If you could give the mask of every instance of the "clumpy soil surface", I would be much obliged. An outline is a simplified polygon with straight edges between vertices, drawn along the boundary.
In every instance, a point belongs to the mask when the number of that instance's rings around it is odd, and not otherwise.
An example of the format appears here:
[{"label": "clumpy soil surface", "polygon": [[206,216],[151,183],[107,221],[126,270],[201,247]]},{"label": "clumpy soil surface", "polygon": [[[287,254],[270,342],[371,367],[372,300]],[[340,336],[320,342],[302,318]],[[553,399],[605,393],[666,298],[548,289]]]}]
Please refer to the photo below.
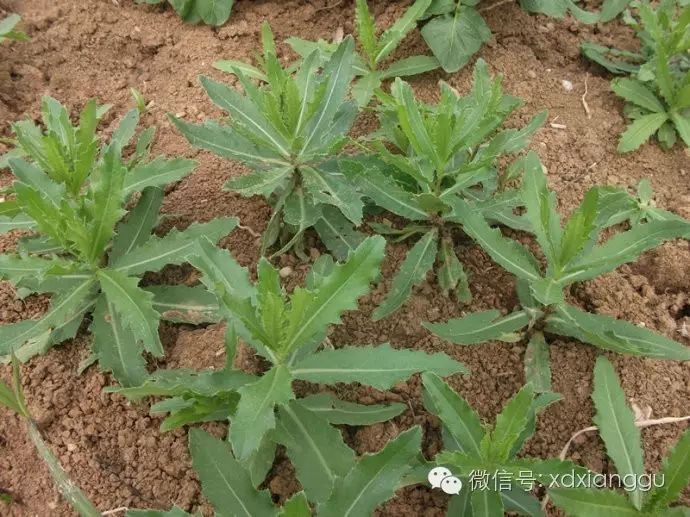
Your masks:
[{"label": "clumpy soil surface", "polygon": [[[91,96],[114,106],[102,125],[104,135],[110,135],[118,118],[131,108],[129,87],[137,87],[152,104],[143,122],[159,126],[155,152],[193,157],[200,163],[194,174],[168,190],[164,209],[178,227],[227,215],[238,216],[246,227],[261,233],[268,221],[269,207],[259,198],[245,199],[221,189],[226,179],[246,173],[244,167],[191,148],[167,121],[168,111],[193,121],[219,116],[196,80],[200,73],[234,81],[211,68],[213,61],[224,58],[250,60],[258,47],[260,23],[269,19],[279,41],[293,35],[311,39],[332,37],[340,29],[352,33],[352,0],[238,1],[229,23],[218,29],[183,24],[170,8],[138,5],[132,0],[33,0],[1,3],[7,12],[19,12],[32,41],[0,46],[0,120],[3,136],[10,136],[9,123],[21,117],[39,118],[40,96],[48,93],[77,110]],[[525,106],[509,123],[521,125],[539,110],[548,109],[550,118],[531,143],[547,167],[550,186],[558,192],[561,213],[568,214],[588,188],[598,183],[633,187],[643,178],[651,178],[658,205],[690,217],[690,161],[688,152],[679,146],[665,153],[654,142],[625,157],[616,153],[617,137],[625,126],[621,101],[609,91],[609,77],[578,55],[578,43],[589,38],[605,44],[632,45],[631,34],[618,22],[594,27],[527,14],[512,2],[493,8],[497,0],[480,3],[495,37],[479,52],[494,73],[503,73],[505,91],[525,99]],[[113,380],[93,367],[78,377],[77,364],[88,355],[89,334],[84,330],[79,337],[26,364],[22,369],[27,398],[47,440],[71,476],[102,511],[122,507],[210,509],[202,496],[186,449],[186,429],[160,434],[160,418],[148,415],[148,404],[131,404],[119,396],[101,392]],[[523,383],[524,344],[489,344],[479,347],[459,347],[440,342],[419,325],[424,321],[441,321],[472,311],[497,308],[507,313],[516,303],[513,280],[474,245],[461,250],[471,276],[472,304],[464,307],[438,294],[431,277],[400,312],[375,324],[369,318],[410,244],[389,245],[383,280],[361,304],[361,312],[348,314],[330,338],[336,344],[392,342],[393,346],[445,352],[468,365],[472,375],[448,380],[489,422]],[[675,241],[646,254],[638,261],[572,290],[572,301],[587,309],[639,323],[690,346],[690,249],[687,241]],[[545,411],[525,452],[534,456],[557,455],[574,431],[592,424],[592,371],[596,354],[592,347],[564,339],[552,339],[554,388],[565,398]],[[15,516],[73,515],[54,488],[48,471],[36,456],[19,419],[0,408],[0,491],[10,493],[15,503],[0,506],[0,514]],[[690,365],[611,355],[629,399],[645,413],[655,417],[690,415]],[[359,453],[375,451],[402,430],[417,424],[425,429],[424,452],[432,456],[440,447],[438,420],[428,414],[421,403],[418,377],[386,393],[346,385],[330,388],[346,399],[362,402],[403,401],[410,409],[387,424],[342,430],[345,440]],[[222,365],[223,327],[162,326],[161,332],[168,356],[154,367],[204,367]],[[448,496],[420,485],[404,489],[376,512],[381,516],[444,515]],[[39,317],[48,301],[37,296],[20,301],[9,284],[0,283],[0,323]],[[646,429],[643,433],[647,470],[658,469],[661,459],[684,430],[682,423]],[[430,73],[411,81],[419,96],[430,101],[437,97],[437,82],[444,79],[461,92],[469,90],[470,67],[456,74]],[[291,464],[279,454],[265,484],[279,503],[299,489]],[[593,434],[578,441],[571,450],[571,458],[601,473],[610,471],[600,440]],[[258,259],[258,239],[241,228],[221,242],[246,266]],[[371,3],[381,26],[390,24],[409,3],[377,1]],[[424,42],[416,32],[404,42],[397,57],[425,52]],[[184,267],[164,272],[159,281],[189,282],[194,271]],[[291,284],[302,278],[308,266],[287,255],[278,264],[294,268]],[[360,134],[375,126],[372,116],[363,114],[355,129]],[[18,235],[1,236],[0,250],[13,250]],[[225,426],[218,424],[209,428],[221,437]],[[581,101],[584,94],[592,116],[588,117]],[[281,44],[282,58],[292,58],[286,46]],[[315,243],[312,257],[323,250]]]}]

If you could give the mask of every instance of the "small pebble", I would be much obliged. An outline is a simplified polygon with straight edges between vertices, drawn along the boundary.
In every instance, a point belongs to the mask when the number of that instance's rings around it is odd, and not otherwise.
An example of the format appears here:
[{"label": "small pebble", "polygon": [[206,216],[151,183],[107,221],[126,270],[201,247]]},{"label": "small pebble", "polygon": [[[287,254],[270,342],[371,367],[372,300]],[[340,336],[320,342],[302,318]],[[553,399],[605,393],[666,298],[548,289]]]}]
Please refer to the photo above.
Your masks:
[{"label": "small pebble", "polygon": [[532,79],[535,79],[537,77],[537,73],[533,70],[529,70],[527,73],[528,77]]},{"label": "small pebble", "polygon": [[287,267],[284,267],[279,270],[279,274],[281,278],[286,278],[290,276],[292,274],[293,270],[290,266],[285,266]]},{"label": "small pebble", "polygon": [[571,92],[573,89],[573,85],[571,81],[563,79],[561,82],[563,89],[567,92]]}]

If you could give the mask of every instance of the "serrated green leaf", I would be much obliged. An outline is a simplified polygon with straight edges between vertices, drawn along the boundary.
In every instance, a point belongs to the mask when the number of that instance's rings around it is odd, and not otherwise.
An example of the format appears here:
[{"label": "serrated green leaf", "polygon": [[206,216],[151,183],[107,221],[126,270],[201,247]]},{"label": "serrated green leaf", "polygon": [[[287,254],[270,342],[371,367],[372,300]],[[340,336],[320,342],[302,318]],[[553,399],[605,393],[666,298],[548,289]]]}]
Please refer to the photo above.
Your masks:
[{"label": "serrated green leaf", "polygon": [[440,64],[438,60],[432,56],[420,55],[418,56],[412,56],[398,60],[391,64],[386,70],[382,72],[382,79],[387,79],[397,77],[401,77],[417,75],[439,68]]},{"label": "serrated green leaf", "polygon": [[525,367],[525,380],[533,386],[536,393],[546,393],[551,391],[551,378],[550,355],[549,347],[542,332],[535,332],[531,337],[527,345],[524,361]]},{"label": "serrated green leaf", "polygon": [[442,290],[447,294],[450,290],[456,292],[458,300],[465,303],[470,303],[472,296],[469,287],[468,277],[453,248],[452,242],[444,239],[441,243],[438,254],[437,260],[440,265],[437,274],[438,283]]},{"label": "serrated green leaf", "polygon": [[129,214],[126,222],[122,222],[118,224],[109,257],[110,261],[114,261],[129,253],[134,249],[148,241],[158,221],[160,208],[162,204],[164,192],[160,189],[155,187],[151,187],[144,190],[137,205]]},{"label": "serrated green leaf", "polygon": [[122,317],[113,305],[105,296],[101,296],[93,311],[90,329],[92,336],[91,348],[102,369],[111,372],[120,384],[125,387],[141,386],[149,375],[146,369],[146,362],[142,355],[142,350],[134,333],[124,322]]},{"label": "serrated green leaf", "polygon": [[424,388],[424,399],[427,410],[435,414],[442,422],[445,428],[451,435],[462,452],[477,457],[481,456],[480,444],[485,435],[485,431],[479,417],[466,401],[465,399],[455,392],[435,373],[425,372],[422,376]]},{"label": "serrated green leaf", "polygon": [[690,117],[684,115],[680,113],[673,111],[670,115],[676,130],[687,147],[690,148]]},{"label": "serrated green leaf", "polygon": [[690,348],[636,325],[604,315],[587,313],[571,305],[564,304],[559,306],[555,312],[546,318],[546,331],[574,338],[606,350],[661,359],[680,360],[690,360]]},{"label": "serrated green leaf", "polygon": [[439,337],[453,343],[466,345],[480,343],[493,340],[500,340],[510,342],[516,341],[516,332],[529,324],[530,316],[524,311],[517,311],[502,318],[498,309],[473,313],[461,318],[452,319],[444,323],[423,323],[423,326]]},{"label": "serrated green leaf", "polygon": [[316,223],[314,227],[322,241],[337,260],[341,261],[347,259],[348,255],[354,252],[357,248],[365,239],[366,235],[354,229],[352,223],[346,219],[338,209],[333,206],[322,206],[322,218]]},{"label": "serrated green leaf", "polygon": [[385,390],[419,372],[430,371],[442,376],[446,376],[458,373],[467,373],[465,366],[451,359],[442,352],[430,355],[420,351],[405,349],[393,349],[387,344],[376,346],[348,347],[332,350],[326,350],[315,353],[296,363],[291,369],[293,377],[311,382],[332,384],[358,382],[362,384]]},{"label": "serrated green leaf", "polygon": [[[645,472],[640,430],[636,427],[634,414],[628,405],[625,394],[612,364],[605,357],[601,356],[597,359],[594,371],[594,388],[592,397],[596,410],[593,422],[599,427],[599,434],[604,442],[608,456],[612,459],[618,473],[623,478],[627,476],[633,476],[638,479]],[[628,495],[632,503],[638,510],[642,507],[643,493],[639,487],[635,490],[629,491]]]},{"label": "serrated green leaf", "polygon": [[225,189],[236,192],[245,197],[250,197],[256,195],[269,196],[277,189],[284,185],[293,172],[292,167],[278,167],[267,170],[260,170],[252,173],[228,180],[225,185]]},{"label": "serrated green leaf", "polygon": [[232,231],[238,223],[238,219],[231,217],[215,219],[207,223],[193,223],[185,230],[181,231],[174,229],[162,238],[153,237],[127,254],[112,262],[111,267],[121,272],[131,275],[140,274],[149,271],[158,271],[167,265],[184,263],[190,255],[195,252],[195,243],[199,237],[204,236],[210,240],[215,242]]},{"label": "serrated green leaf", "polygon": [[330,426],[325,419],[304,407],[297,400],[279,407],[277,435],[279,439],[286,447],[287,453],[297,472],[297,477],[310,500],[321,503],[327,500],[340,479],[350,471],[355,460],[353,451],[344,443],[339,430]]},{"label": "serrated green leaf", "polygon": [[668,454],[659,473],[659,477],[663,477],[663,485],[660,487],[655,487],[650,494],[648,500],[646,507],[660,509],[673,502],[687,486],[690,479],[690,431],[686,430],[674,447]]},{"label": "serrated green leaf", "polygon": [[336,486],[330,498],[324,504],[319,506],[319,516],[324,517],[351,517],[371,514],[375,507],[392,497],[402,478],[409,470],[413,458],[418,454],[421,440],[421,429],[417,426],[401,433],[376,454],[363,456],[352,469]]},{"label": "serrated green leaf", "polygon": [[185,323],[197,325],[204,323],[217,323],[220,319],[217,297],[202,286],[189,287],[182,285],[153,285],[143,288],[153,294],[152,307],[160,314],[161,319],[175,323]]},{"label": "serrated green leaf", "polygon": [[375,58],[376,63],[380,62],[393,52],[409,32],[415,27],[416,23],[423,15],[433,0],[416,0],[392,26],[385,30],[380,39],[378,45],[378,52]]},{"label": "serrated green leaf", "polygon": [[532,415],[532,406],[534,394],[534,390],[531,384],[526,384],[517,394],[512,397],[497,416],[495,425],[490,437],[490,441],[489,452],[490,458],[499,463],[504,462],[508,460],[515,444],[528,424]]},{"label": "serrated green leaf", "polygon": [[245,463],[245,468],[249,471],[253,486],[258,488],[265,480],[268,473],[273,465],[275,458],[277,445],[271,433],[265,434],[257,448]]},{"label": "serrated green leaf", "polygon": [[303,176],[304,184],[306,191],[310,193],[314,200],[318,202],[337,207],[344,216],[357,225],[361,224],[362,218],[363,203],[361,200],[361,196],[353,186],[339,173],[334,173],[324,168],[318,168],[307,167],[301,169]]},{"label": "serrated green leaf", "polygon": [[73,270],[73,262],[56,257],[46,258],[31,256],[25,256],[4,254],[0,256],[0,278],[10,281],[15,286],[21,284],[22,280],[26,279],[41,280],[51,273],[59,274],[63,272],[67,272]]},{"label": "serrated green leaf", "polygon": [[329,393],[320,393],[300,399],[299,403],[310,411],[322,417],[331,424],[344,424],[354,426],[370,425],[387,421],[403,413],[408,407],[403,403],[394,403],[385,405],[379,404],[364,405],[340,400]]},{"label": "serrated green leaf", "polygon": [[555,505],[574,517],[610,517],[614,515],[618,517],[638,517],[640,513],[622,494],[609,490],[562,488],[552,488],[547,491]]},{"label": "serrated green leaf", "polygon": [[216,515],[231,517],[241,516],[252,517],[268,517],[276,514],[276,510],[272,503],[268,492],[254,490],[248,473],[232,455],[229,445],[199,429],[191,429],[189,433],[190,450],[194,467],[200,479],[204,496],[211,502],[216,509]]},{"label": "serrated green leaf", "polygon": [[191,173],[197,165],[195,161],[181,158],[167,159],[161,156],[159,156],[147,163],[141,163],[136,166],[127,174],[124,184],[124,190],[126,195],[136,192],[140,192],[149,187],[164,187],[172,183],[179,181]]},{"label": "serrated green leaf", "polygon": [[232,420],[229,438],[236,456],[241,461],[245,461],[259,445],[264,435],[269,431],[275,428],[275,418],[274,414],[275,406],[279,404],[285,404],[294,397],[291,386],[291,374],[284,366],[276,366],[254,383],[243,386],[238,389],[241,398],[235,415]]},{"label": "serrated green leaf", "polygon": [[372,315],[372,320],[377,321],[389,315],[401,307],[409,297],[413,287],[422,283],[433,266],[438,249],[438,233],[433,230],[426,233],[413,247],[408,253],[400,269],[393,279],[389,293]]},{"label": "serrated green leaf", "polygon": [[214,62],[212,66],[217,69],[222,71],[234,74],[236,70],[238,70],[247,77],[265,82],[269,81],[266,74],[256,67],[240,61],[234,60],[220,60],[215,62]]},{"label": "serrated green leaf", "polygon": [[572,213],[566,224],[563,234],[561,247],[558,262],[562,266],[566,266],[582,252],[587,249],[595,237],[599,228],[597,224],[597,220],[599,213],[598,207],[599,201],[599,191],[595,188],[588,191],[579,207]]},{"label": "serrated green leaf", "polygon": [[615,93],[629,102],[631,102],[653,113],[665,113],[666,110],[663,104],[652,91],[639,81],[634,79],[624,78],[620,78],[612,80],[611,88]]},{"label": "serrated green leaf", "polygon": [[619,153],[626,153],[637,149],[653,135],[668,119],[667,113],[652,113],[641,117],[635,120],[626,130],[621,136],[618,147]]},{"label": "serrated green leaf", "polygon": [[366,0],[357,0],[355,6],[355,21],[357,32],[357,38],[368,59],[371,66],[376,64],[376,57],[378,49],[378,42],[376,36],[376,29],[374,19],[370,11]]}]

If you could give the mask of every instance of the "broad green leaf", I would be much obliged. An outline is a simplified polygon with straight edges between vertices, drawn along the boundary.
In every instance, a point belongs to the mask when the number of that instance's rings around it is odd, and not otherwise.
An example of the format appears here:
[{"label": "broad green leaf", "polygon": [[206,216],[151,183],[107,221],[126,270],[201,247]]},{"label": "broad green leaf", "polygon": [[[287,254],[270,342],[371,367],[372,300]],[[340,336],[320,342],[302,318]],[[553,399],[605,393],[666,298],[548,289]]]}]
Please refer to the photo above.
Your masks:
[{"label": "broad green leaf", "polygon": [[111,251],[109,257],[110,261],[114,261],[125,255],[129,254],[132,250],[148,241],[154,228],[158,222],[160,208],[162,204],[164,192],[158,188],[152,187],[144,190],[136,207],[130,212],[126,221],[118,224]]},{"label": "broad green leaf", "polygon": [[189,287],[182,285],[151,285],[143,289],[153,294],[152,305],[154,310],[160,314],[161,319],[175,323],[185,323],[197,325],[204,323],[217,323],[220,319],[217,297],[202,286]]},{"label": "broad green leaf", "polygon": [[472,6],[460,5],[453,15],[438,16],[429,21],[421,30],[422,36],[445,71],[450,73],[455,72],[467,64],[472,55],[479,51],[482,45],[490,39],[491,33],[482,16]]},{"label": "broad green leaf", "polygon": [[534,495],[519,488],[514,488],[509,491],[501,491],[501,496],[506,512],[515,512],[520,515],[524,515],[532,517],[540,517],[545,515],[541,507],[539,499]]},{"label": "broad green leaf", "polygon": [[173,507],[170,511],[154,510],[128,510],[126,514],[127,517],[197,517],[201,514],[190,514],[181,509],[177,507]]},{"label": "broad green leaf", "polygon": [[356,308],[358,299],[369,291],[370,284],[378,275],[384,252],[385,242],[382,237],[370,237],[360,244],[345,263],[336,265],[330,275],[322,280],[318,290],[312,293],[302,288],[296,288],[292,296],[292,307],[288,317],[289,323],[286,333],[284,349],[290,351],[297,349],[317,334],[321,334],[331,324],[340,323],[340,316],[344,311]]},{"label": "broad green leaf", "polygon": [[130,171],[126,177],[124,185],[125,194],[129,194],[142,191],[146,188],[151,187],[163,187],[176,182],[182,179],[191,173],[197,165],[196,161],[181,158],[167,159],[160,155],[150,162],[137,165]]},{"label": "broad green leaf", "polygon": [[609,490],[574,488],[553,488],[548,490],[548,494],[555,505],[572,517],[639,517],[640,513],[622,494]]},{"label": "broad green leaf", "polygon": [[[594,388],[592,397],[596,410],[593,422],[599,427],[599,434],[604,442],[608,456],[612,459],[618,474],[623,478],[627,476],[633,476],[637,479],[645,472],[640,430],[636,427],[634,414],[628,405],[625,394],[612,364],[605,357],[601,356],[597,359],[594,371]],[[643,492],[638,488],[627,493],[636,509],[641,509],[643,500]]]},{"label": "broad green leaf", "polygon": [[197,0],[196,11],[205,24],[213,26],[219,26],[224,24],[229,18],[234,4],[234,0]]},{"label": "broad green leaf", "polygon": [[311,517],[312,515],[311,509],[305,493],[302,491],[292,496],[281,508],[279,512],[279,517]]},{"label": "broad green leaf", "polygon": [[671,119],[673,122],[676,130],[687,147],[690,148],[690,116],[684,115],[677,112],[671,112]]},{"label": "broad green leaf", "polygon": [[534,390],[531,384],[526,384],[519,392],[510,399],[501,412],[497,415],[495,425],[490,437],[489,453],[491,458],[499,464],[508,460],[515,444],[528,424],[532,416],[532,407],[534,395]]},{"label": "broad green leaf", "polygon": [[422,283],[433,266],[438,250],[438,232],[433,230],[426,233],[413,247],[408,253],[400,269],[393,279],[389,293],[372,315],[372,320],[377,321],[389,315],[401,307],[410,296],[413,287]]},{"label": "broad green leaf", "polygon": [[503,502],[501,497],[501,493],[490,489],[485,490],[477,490],[473,491],[471,496],[472,510],[472,517],[497,517],[504,514]]},{"label": "broad green leaf", "polygon": [[439,337],[452,343],[465,345],[482,343],[487,341],[496,340],[511,342],[517,341],[521,336],[516,332],[529,324],[530,316],[524,311],[518,311],[503,317],[497,309],[472,313],[464,317],[450,320],[444,323],[423,323],[423,326]]},{"label": "broad green leaf", "polygon": [[346,476],[336,485],[332,495],[327,502],[319,506],[319,517],[349,517],[370,515],[375,507],[392,497],[399,485],[401,478],[409,471],[412,460],[418,454],[421,440],[421,429],[417,426],[401,433],[376,454],[363,456]]},{"label": "broad green leaf", "polygon": [[214,242],[230,233],[238,223],[237,218],[229,217],[215,219],[206,223],[193,223],[185,230],[181,231],[174,229],[163,237],[153,237],[127,254],[112,262],[111,267],[121,272],[131,275],[140,274],[149,271],[158,271],[168,264],[181,264],[187,261],[188,256],[194,253],[196,240],[203,235]]},{"label": "broad green leaf", "polygon": [[194,467],[200,479],[203,493],[216,509],[216,515],[231,517],[241,516],[252,517],[268,517],[276,514],[276,510],[273,505],[268,492],[254,490],[248,473],[232,455],[229,444],[215,438],[200,429],[193,428],[189,433],[190,451]]},{"label": "broad green leaf", "polygon": [[354,426],[370,425],[390,420],[404,412],[408,407],[404,404],[400,403],[364,405],[340,400],[329,393],[320,393],[300,399],[299,403],[310,411],[322,417],[331,424],[344,424]]},{"label": "broad green leaf", "polygon": [[348,347],[317,352],[300,361],[290,369],[294,378],[316,383],[349,383],[356,382],[384,390],[389,389],[397,383],[406,380],[413,374],[426,371],[434,372],[441,376],[446,376],[458,373],[467,373],[466,368],[443,353],[429,354],[420,351],[405,349],[393,349],[387,344],[376,346]]},{"label": "broad green leaf", "polygon": [[19,214],[13,217],[0,216],[0,234],[3,234],[13,230],[30,230],[36,227],[35,221],[29,216],[25,214]]},{"label": "broad green leaf", "polygon": [[546,393],[551,391],[551,378],[550,355],[549,347],[542,332],[535,332],[531,337],[527,345],[524,361],[525,367],[525,380],[533,386],[536,393]]},{"label": "broad green leaf", "polygon": [[90,329],[92,336],[92,351],[103,370],[111,371],[119,383],[125,387],[141,386],[146,380],[148,375],[145,361],[142,355],[142,350],[133,331],[125,324],[119,312],[105,296],[101,296],[93,312]]},{"label": "broad green leaf", "polygon": [[[352,223],[343,216],[341,212],[333,206],[322,206],[322,218],[315,225],[315,229],[319,236],[330,252],[332,252],[336,259],[341,261],[347,259],[348,255],[354,252],[357,248],[365,239],[366,235],[354,229]],[[0,230],[3,224],[0,221]]]},{"label": "broad green leaf", "polygon": [[263,82],[267,82],[268,79],[264,72],[257,68],[241,61],[233,60],[220,60],[213,63],[213,67],[219,70],[230,73],[237,73],[234,71],[238,70],[247,77],[254,79],[257,79]]},{"label": "broad green leaf", "polygon": [[485,435],[485,431],[479,417],[463,397],[455,392],[435,373],[425,372],[422,376],[424,388],[424,399],[427,410],[435,414],[442,422],[444,427],[452,436],[462,452],[477,457],[481,456],[480,444]]},{"label": "broad green leaf", "polygon": [[297,477],[310,500],[320,503],[327,500],[340,479],[349,472],[355,461],[354,452],[344,443],[339,430],[331,426],[323,417],[312,412],[297,401],[293,401],[288,404],[281,405],[278,414],[278,425],[276,435],[281,443],[285,445],[287,453],[297,472]]},{"label": "broad green leaf", "polygon": [[232,420],[229,436],[236,456],[242,461],[246,460],[259,445],[262,439],[267,432],[275,428],[275,418],[274,414],[275,406],[279,404],[284,404],[294,397],[292,390],[290,373],[284,366],[276,366],[254,383],[243,386],[237,390],[241,396],[236,413]]},{"label": "broad green leaf", "polygon": [[265,434],[260,444],[250,457],[244,464],[245,468],[249,471],[253,486],[258,487],[264,482],[268,473],[273,465],[275,458],[277,445],[271,432]]},{"label": "broad green leaf", "polygon": [[672,450],[668,454],[664,461],[659,477],[663,476],[663,486],[653,489],[648,500],[648,506],[651,508],[662,508],[676,500],[680,494],[687,486],[690,479],[690,431],[686,430]]},{"label": "broad green leaf", "polygon": [[627,101],[637,105],[653,113],[665,113],[666,109],[663,104],[652,91],[639,81],[634,79],[624,78],[620,78],[612,80],[611,88],[615,93]]},{"label": "broad green leaf", "polygon": [[635,120],[626,130],[621,136],[618,147],[619,153],[626,153],[637,149],[653,135],[668,119],[668,115],[665,113],[656,113],[645,115]]},{"label": "broad green leaf", "polygon": [[334,173],[324,167],[318,168],[307,167],[301,169],[306,191],[310,193],[314,200],[318,202],[337,207],[344,216],[357,225],[361,224],[362,218],[363,203],[361,200],[361,196],[353,186],[339,173]]},{"label": "broad green leaf", "polygon": [[152,306],[153,295],[138,286],[140,280],[138,278],[130,277],[114,269],[102,268],[97,273],[101,288],[108,302],[109,308],[113,309],[120,317],[122,324],[131,330],[136,340],[141,341],[147,351],[158,357],[162,357],[164,353],[158,332],[160,315]]},{"label": "broad green leaf", "polygon": [[533,281],[538,280],[541,276],[535,258],[520,244],[503,236],[499,229],[491,228],[481,215],[477,213],[470,205],[458,199],[453,206],[463,221],[463,229],[469,235],[501,266],[518,277]]},{"label": "broad green leaf", "polygon": [[639,326],[604,315],[587,313],[571,305],[564,304],[559,306],[555,312],[546,318],[546,331],[574,338],[606,350],[661,359],[679,360],[683,361],[690,360],[690,348]]},{"label": "broad green leaf", "polygon": [[444,239],[441,243],[438,254],[437,260],[440,265],[437,274],[437,278],[439,285],[444,292],[454,291],[457,295],[458,300],[465,303],[470,303],[472,296],[469,287],[468,278],[463,266],[457,257],[452,243],[448,240]]}]

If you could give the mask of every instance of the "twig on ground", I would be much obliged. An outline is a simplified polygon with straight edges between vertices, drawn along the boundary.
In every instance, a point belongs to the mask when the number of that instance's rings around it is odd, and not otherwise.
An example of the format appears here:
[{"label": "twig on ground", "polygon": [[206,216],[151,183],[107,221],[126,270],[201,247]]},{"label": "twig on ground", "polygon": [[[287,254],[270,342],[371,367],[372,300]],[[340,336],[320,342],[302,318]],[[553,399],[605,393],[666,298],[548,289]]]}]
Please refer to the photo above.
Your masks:
[{"label": "twig on ground", "polygon": [[491,5],[484,7],[478,9],[479,12],[484,12],[492,10],[506,4],[510,3],[514,3],[514,0],[501,0]]},{"label": "twig on ground", "polygon": [[258,239],[262,236],[257,232],[251,228],[240,224],[239,225],[238,223],[237,228],[247,232],[251,234],[254,237]]},{"label": "twig on ground", "polygon": [[588,104],[586,100],[586,97],[588,93],[588,72],[585,77],[584,85],[585,87],[584,92],[581,98],[581,101],[588,119],[591,119],[591,111]]},{"label": "twig on ground", "polygon": [[111,510],[105,511],[101,513],[102,516],[113,515],[122,512],[126,512],[128,509],[128,507],[122,507],[116,508]]},{"label": "twig on ground", "polygon": [[326,10],[329,10],[339,6],[339,5],[343,3],[343,0],[341,0],[329,5],[325,5],[324,7],[316,8],[314,12],[318,12]]}]

